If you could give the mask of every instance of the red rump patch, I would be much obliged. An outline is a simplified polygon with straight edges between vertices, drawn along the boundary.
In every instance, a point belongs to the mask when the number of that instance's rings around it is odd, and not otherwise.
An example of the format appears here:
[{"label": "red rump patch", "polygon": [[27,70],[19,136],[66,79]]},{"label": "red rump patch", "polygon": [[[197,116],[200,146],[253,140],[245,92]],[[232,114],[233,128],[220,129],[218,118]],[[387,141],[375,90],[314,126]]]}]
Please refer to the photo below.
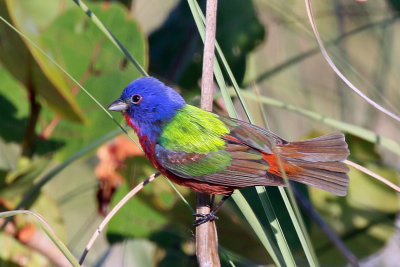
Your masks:
[{"label": "red rump patch", "polygon": [[[275,153],[273,154],[262,153],[262,156],[264,160],[268,163],[270,167],[267,171],[271,173],[279,176],[282,177],[283,175],[281,172],[281,168]],[[303,170],[302,168],[295,165],[291,163],[286,161],[281,157],[280,160],[283,169],[288,176],[293,176],[297,174]],[[224,138],[238,143],[247,146],[247,145],[234,137],[233,137],[229,135],[225,135]]]},{"label": "red rump patch", "polygon": [[[271,173],[282,177],[283,175],[281,172],[281,168],[277,157],[276,154],[270,154],[262,153],[262,156],[264,160],[268,163],[270,167],[267,171]],[[280,162],[284,171],[285,171],[286,175],[291,176],[297,175],[298,173],[302,171],[302,168],[295,165],[291,163],[286,161],[280,157]]]}]

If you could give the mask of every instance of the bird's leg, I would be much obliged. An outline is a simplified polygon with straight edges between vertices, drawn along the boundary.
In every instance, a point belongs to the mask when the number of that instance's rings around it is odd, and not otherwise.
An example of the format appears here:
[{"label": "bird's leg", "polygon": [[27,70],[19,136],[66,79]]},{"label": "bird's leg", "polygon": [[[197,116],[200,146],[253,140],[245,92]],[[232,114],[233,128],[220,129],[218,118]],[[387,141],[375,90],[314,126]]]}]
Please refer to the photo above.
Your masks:
[{"label": "bird's leg", "polygon": [[213,195],[215,194],[211,195],[211,202],[210,200],[211,210],[214,204],[215,199],[215,195]]},{"label": "bird's leg", "polygon": [[224,195],[223,197],[210,212],[211,213],[206,214],[198,213],[194,213],[193,215],[201,218],[196,219],[193,224],[193,225],[197,227],[198,226],[209,221],[211,221],[219,219],[217,216],[215,216],[216,213],[225,201],[230,197],[232,193],[228,195]]}]

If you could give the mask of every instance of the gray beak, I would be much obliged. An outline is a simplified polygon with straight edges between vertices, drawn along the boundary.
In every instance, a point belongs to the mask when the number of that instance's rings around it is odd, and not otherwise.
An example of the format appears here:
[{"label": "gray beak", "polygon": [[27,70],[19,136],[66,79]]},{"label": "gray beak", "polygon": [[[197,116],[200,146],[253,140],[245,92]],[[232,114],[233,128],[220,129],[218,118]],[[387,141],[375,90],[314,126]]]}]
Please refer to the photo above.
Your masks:
[{"label": "gray beak", "polygon": [[120,99],[117,99],[109,105],[108,110],[113,111],[120,111],[122,112],[127,110],[129,106],[126,102]]}]

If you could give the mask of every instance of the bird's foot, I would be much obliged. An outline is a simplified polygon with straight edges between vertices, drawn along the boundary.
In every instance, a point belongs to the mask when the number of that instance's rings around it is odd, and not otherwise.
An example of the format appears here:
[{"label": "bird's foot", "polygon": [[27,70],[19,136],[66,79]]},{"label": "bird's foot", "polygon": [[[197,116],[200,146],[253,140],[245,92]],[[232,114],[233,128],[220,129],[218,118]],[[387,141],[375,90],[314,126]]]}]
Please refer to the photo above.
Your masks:
[{"label": "bird's foot", "polygon": [[197,227],[198,226],[209,221],[212,221],[220,219],[216,216],[215,216],[213,211],[209,212],[211,213],[206,214],[198,213],[194,213],[193,215],[201,218],[194,220],[193,225]]}]

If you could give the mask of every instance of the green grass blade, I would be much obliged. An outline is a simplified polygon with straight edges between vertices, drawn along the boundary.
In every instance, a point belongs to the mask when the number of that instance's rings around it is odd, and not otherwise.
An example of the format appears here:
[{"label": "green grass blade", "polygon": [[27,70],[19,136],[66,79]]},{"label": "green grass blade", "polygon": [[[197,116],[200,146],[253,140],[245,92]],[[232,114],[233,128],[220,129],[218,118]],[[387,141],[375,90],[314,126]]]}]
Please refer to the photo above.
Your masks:
[{"label": "green grass blade", "polygon": [[257,186],[256,189],[262,205],[268,220],[271,226],[275,231],[273,231],[284,260],[286,265],[292,266],[296,265],[290,249],[282,229],[276,215],[269,197],[264,186]]},{"label": "green grass blade", "polygon": [[[285,181],[288,186],[286,188],[278,187],[281,195],[286,207],[291,207],[286,209],[287,210],[292,221],[297,234],[300,241],[303,247],[308,247],[313,248],[307,229],[305,225],[296,201],[294,194],[285,177]],[[319,262],[314,260],[317,259],[314,249],[304,249],[306,256],[309,260],[310,266],[319,266]],[[255,86],[255,91],[258,98],[257,102],[262,113],[263,119],[266,126],[266,129],[270,130],[267,119],[266,113],[262,103],[259,99],[260,94],[258,90],[257,86]],[[286,176],[284,169],[281,169],[282,173]]]},{"label": "green grass blade", "polygon": [[79,0],[71,0],[75,3],[83,10],[92,21],[104,34],[127,58],[137,69],[143,76],[149,76],[145,70],[143,68],[129,52],[122,44],[112,33],[100,20],[87,6],[83,1]]},{"label": "green grass blade", "polygon": [[120,133],[120,129],[116,129],[94,141],[80,150],[76,153],[70,157],[61,164],[56,167],[36,183],[34,185],[32,188],[23,198],[18,204],[15,209],[20,209],[24,207],[28,201],[38,193],[43,186],[69,165],[87,153],[91,151],[110,139],[114,137]]},{"label": "green grass blade", "polygon": [[[216,58],[215,60],[214,67],[215,77],[221,89],[221,91],[224,101],[227,106],[229,105],[232,110],[228,110],[230,117],[237,118],[237,114],[232,102],[230,98],[227,97],[228,93],[226,89],[224,77],[220,65]],[[234,85],[236,93],[239,98],[240,102],[244,109],[247,116],[250,116],[250,113],[247,108],[245,101],[241,97],[240,90],[234,77],[229,67],[227,70],[226,66],[228,66],[227,62],[217,41],[216,40],[215,44],[217,51],[216,56],[220,58],[222,54],[223,65],[230,75],[231,81]],[[194,5],[193,9],[197,12],[195,14],[192,12],[194,14],[196,25],[204,42],[205,26],[205,18],[200,7],[196,1],[190,1]],[[221,88],[221,84],[223,85]],[[250,119],[250,117],[247,118]]]},{"label": "green grass blade", "polygon": [[33,212],[25,210],[16,210],[12,211],[0,212],[0,218],[5,218],[13,216],[20,214],[26,214],[34,216],[34,217],[37,221],[46,234],[53,242],[57,247],[74,267],[78,267],[80,266],[77,260],[76,259],[64,244],[58,237],[53,230],[41,216]]},{"label": "green grass blade", "polygon": [[[299,209],[292,190],[290,187],[286,187],[287,193],[283,187],[278,187],[286,207],[291,207],[287,209],[287,210],[292,221],[294,227],[299,239],[302,246],[307,259],[308,259],[310,266],[319,266],[318,259],[313,248],[312,243],[310,238],[306,227],[303,220]],[[289,199],[287,195],[288,195],[289,193]],[[290,197],[290,202],[289,200]]]},{"label": "green grass blade", "polygon": [[[229,115],[232,117],[236,118],[237,114],[230,97],[229,92],[226,86],[225,81],[222,74],[222,71],[217,60],[215,58],[214,61],[214,72],[215,78],[218,84],[221,89],[221,93],[223,98]],[[200,14],[199,14],[197,2],[193,0],[188,0],[188,3],[195,21],[197,27],[200,35],[204,43],[205,33],[205,28],[204,21],[205,23],[204,14],[202,18]]]},{"label": "green grass blade", "polygon": [[235,191],[232,195],[233,199],[248,222],[258,237],[277,266],[286,266],[280,262],[282,261],[280,253],[275,253],[280,251],[276,246],[275,241],[268,235],[267,235],[265,231],[256,216],[254,212],[243,195],[239,191]]}]

